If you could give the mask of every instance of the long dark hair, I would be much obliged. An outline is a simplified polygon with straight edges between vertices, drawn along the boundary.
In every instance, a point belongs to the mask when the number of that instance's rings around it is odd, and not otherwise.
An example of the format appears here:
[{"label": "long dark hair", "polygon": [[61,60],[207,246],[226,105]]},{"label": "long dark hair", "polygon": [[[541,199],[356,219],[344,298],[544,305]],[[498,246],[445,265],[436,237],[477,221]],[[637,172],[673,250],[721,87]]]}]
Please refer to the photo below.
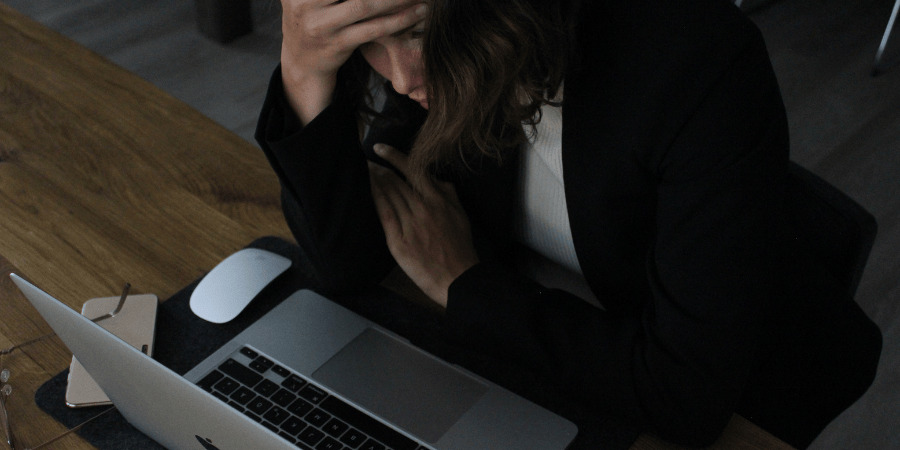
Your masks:
[{"label": "long dark hair", "polygon": [[423,43],[423,55],[430,110],[426,120],[415,142],[411,155],[411,166],[422,171],[452,169],[468,163],[473,157],[486,156],[502,162],[505,153],[525,143],[529,136],[523,126],[534,126],[540,119],[540,108],[556,96],[566,71],[570,49],[571,30],[560,0],[433,0]]},{"label": "long dark hair", "polygon": [[[565,74],[571,53],[572,26],[571,19],[573,0],[428,0],[430,7],[423,39],[423,55],[429,111],[410,152],[410,164],[417,175],[464,168],[475,159],[486,156],[502,163],[504,155],[527,141],[529,135],[523,127],[534,126],[540,119],[540,108],[556,96]],[[372,72],[358,52],[343,68],[345,84],[343,92],[364,115],[370,114],[363,99],[367,93],[369,76]]]}]

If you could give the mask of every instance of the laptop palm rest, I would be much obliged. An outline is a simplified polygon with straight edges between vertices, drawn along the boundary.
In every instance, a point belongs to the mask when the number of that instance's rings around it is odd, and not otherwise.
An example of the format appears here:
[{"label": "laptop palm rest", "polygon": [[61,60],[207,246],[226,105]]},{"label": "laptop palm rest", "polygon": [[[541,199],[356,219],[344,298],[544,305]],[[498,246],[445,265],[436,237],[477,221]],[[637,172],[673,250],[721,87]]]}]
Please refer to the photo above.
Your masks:
[{"label": "laptop palm rest", "polygon": [[432,443],[437,442],[450,427],[487,392],[487,386],[441,361],[376,329],[368,328],[342,349],[326,363],[314,372],[312,377],[357,404]]}]

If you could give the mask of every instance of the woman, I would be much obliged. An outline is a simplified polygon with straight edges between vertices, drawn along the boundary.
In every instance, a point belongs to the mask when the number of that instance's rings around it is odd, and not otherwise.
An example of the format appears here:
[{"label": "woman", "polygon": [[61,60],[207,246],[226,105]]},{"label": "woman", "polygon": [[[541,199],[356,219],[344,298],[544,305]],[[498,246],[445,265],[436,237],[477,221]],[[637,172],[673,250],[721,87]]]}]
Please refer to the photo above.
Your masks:
[{"label": "woman", "polygon": [[[714,441],[736,411],[794,445],[806,446],[826,424],[870,385],[880,349],[880,333],[853,302],[830,288],[831,278],[806,269],[811,258],[791,246],[800,231],[789,213],[787,124],[779,90],[760,33],[735,7],[721,0],[664,1],[644,0],[571,1],[523,0],[284,0],[282,60],[262,112],[257,137],[282,182],[285,213],[319,290],[338,293],[379,282],[395,263],[445,312],[440,320],[453,344],[524,374],[557,400],[536,399],[573,417],[581,428],[581,445],[587,447],[605,417],[683,444],[704,445]],[[368,96],[372,79],[384,79],[384,107]],[[802,366],[803,361],[829,361],[826,371]]]}]

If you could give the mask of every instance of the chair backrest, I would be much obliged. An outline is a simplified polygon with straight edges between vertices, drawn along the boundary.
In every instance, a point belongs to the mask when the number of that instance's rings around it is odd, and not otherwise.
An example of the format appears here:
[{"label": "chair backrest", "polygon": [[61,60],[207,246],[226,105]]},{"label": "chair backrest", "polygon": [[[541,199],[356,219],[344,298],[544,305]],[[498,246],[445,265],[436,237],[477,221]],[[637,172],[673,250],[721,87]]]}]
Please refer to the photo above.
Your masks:
[{"label": "chair backrest", "polygon": [[815,174],[795,163],[791,163],[790,172],[790,185],[794,207],[803,209],[802,213],[798,214],[799,220],[806,222],[802,228],[809,233],[797,238],[803,239],[802,246],[816,256],[816,260],[828,266],[832,275],[839,278],[852,299],[855,295],[877,233],[877,224],[875,218],[854,200],[826,181]]},{"label": "chair backrest", "polygon": [[821,178],[796,164],[791,164],[786,200],[791,210],[785,219],[790,221],[789,251],[795,252],[785,285],[785,297],[777,305],[776,325],[758,378],[748,386],[737,412],[796,448],[806,448],[827,425],[866,391],[874,379],[881,351],[882,336],[878,327],[857,304],[854,297],[874,241],[877,227],[873,216],[848,196]]}]

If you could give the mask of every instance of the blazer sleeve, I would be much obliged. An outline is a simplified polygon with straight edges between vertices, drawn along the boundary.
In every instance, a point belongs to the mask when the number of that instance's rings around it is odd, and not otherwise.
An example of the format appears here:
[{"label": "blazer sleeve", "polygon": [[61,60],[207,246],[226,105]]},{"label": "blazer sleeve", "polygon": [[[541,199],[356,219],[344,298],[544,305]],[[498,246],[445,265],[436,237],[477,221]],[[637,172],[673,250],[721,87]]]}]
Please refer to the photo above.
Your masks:
[{"label": "blazer sleeve", "polygon": [[613,314],[596,309],[565,291],[546,289],[496,262],[482,262],[461,275],[449,288],[447,316],[457,337],[471,346],[513,360],[535,372],[589,410],[601,414],[624,418],[671,441],[694,445],[710,445],[731,419],[764,340],[781,258],[780,203],[787,162],[787,126],[780,95],[762,40],[744,48],[704,91],[667,148],[644,157],[641,164],[656,177],[655,222],[643,276],[651,294],[635,312]]},{"label": "blazer sleeve", "polygon": [[356,110],[337,96],[330,106],[306,126],[302,126],[286,100],[279,66],[273,74],[257,127],[255,137],[282,183],[282,205],[285,217],[305,257],[305,271],[312,277],[313,287],[327,293],[347,292],[382,280],[393,264],[371,196],[366,159],[361,151]]}]

